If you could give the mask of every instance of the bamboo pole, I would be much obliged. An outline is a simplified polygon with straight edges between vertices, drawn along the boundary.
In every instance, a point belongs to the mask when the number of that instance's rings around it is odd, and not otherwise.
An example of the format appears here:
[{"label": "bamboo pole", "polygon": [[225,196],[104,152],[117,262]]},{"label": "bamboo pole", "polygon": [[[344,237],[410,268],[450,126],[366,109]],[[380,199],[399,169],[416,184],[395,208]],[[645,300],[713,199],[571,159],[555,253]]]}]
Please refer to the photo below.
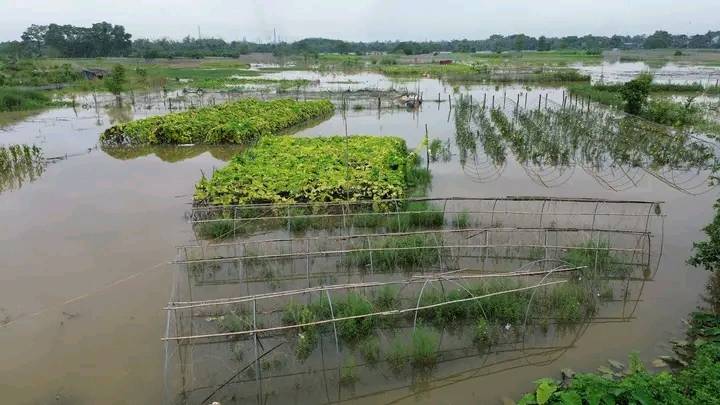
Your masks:
[{"label": "bamboo pole", "polygon": [[225,337],[238,336],[294,329],[320,325],[355,319],[359,319],[377,316],[393,316],[421,310],[430,309],[453,304],[474,301],[495,296],[517,292],[525,291],[538,288],[567,283],[567,280],[556,281],[539,284],[491,293],[479,296],[448,301],[434,304],[409,308],[384,311],[317,321],[299,324],[279,326],[267,328],[244,331],[186,336],[179,336],[167,337],[160,339],[163,341],[179,341],[203,339],[219,337]]},{"label": "bamboo pole", "polygon": [[[164,310],[178,310],[220,305],[238,304],[258,300],[270,299],[317,292],[351,289],[380,287],[388,285],[406,285],[429,281],[437,281],[441,279],[464,280],[471,280],[496,278],[525,277],[553,274],[561,274],[585,269],[586,266],[567,267],[565,264],[549,270],[525,271],[515,271],[498,273],[478,274],[458,274],[462,272],[482,271],[478,269],[468,268],[458,269],[432,275],[413,275],[410,279],[386,281],[373,281],[320,286],[289,290],[271,292],[238,297],[225,298],[206,300],[168,303]],[[550,261],[563,262],[554,259],[545,259],[541,261]],[[527,267],[526,263],[521,269]]]},{"label": "bamboo pole", "polygon": [[[197,224],[230,221],[238,222],[261,221],[265,221],[281,219],[285,219],[285,216],[267,216],[260,217],[233,219],[231,220],[222,218],[205,220],[198,220],[190,221],[193,225]],[[304,214],[293,216],[296,218],[326,218],[343,217],[343,214]],[[632,214],[610,212],[597,214],[602,216],[639,217],[645,217],[645,214]],[[554,212],[553,215],[560,216],[589,216],[593,215],[592,213],[580,212]],[[523,215],[540,215],[540,212],[526,211],[503,211],[502,214]],[[351,217],[374,215],[386,215],[389,213],[381,212],[369,212],[365,213],[358,213],[350,214]],[[425,210],[423,211],[399,211],[401,214],[405,213],[422,214],[435,212],[431,210]],[[469,214],[493,214],[495,211],[464,211]],[[448,212],[450,215],[457,212]]]},{"label": "bamboo pole", "polygon": [[[512,202],[519,201],[544,201],[567,202],[586,202],[590,203],[601,202],[611,204],[615,203],[630,204],[661,204],[665,201],[655,200],[650,200],[610,199],[586,197],[563,197],[541,196],[517,196],[495,197],[460,197],[453,196],[449,197],[421,197],[401,199],[392,199],[370,200],[353,201],[354,205],[363,204],[371,205],[381,203],[429,202],[436,201],[508,201]],[[346,205],[349,201],[336,201],[319,203],[315,202],[301,203],[270,203],[248,204],[234,204],[215,206],[204,206],[193,207],[193,211],[214,210],[227,209],[232,207],[249,208],[255,209],[262,208],[267,208],[274,209],[285,206],[302,207],[335,206]]]},{"label": "bamboo pole", "polygon": [[[593,251],[597,249],[595,247],[583,246],[553,245],[531,244],[505,244],[489,245],[483,244],[479,245],[473,244],[471,245],[432,245],[413,247],[364,248],[358,249],[346,249],[310,252],[310,256],[317,257],[340,255],[351,253],[393,251],[408,251],[423,250],[446,249],[477,249],[500,248],[536,248],[588,250]],[[223,263],[239,261],[265,259],[288,258],[296,258],[304,256],[304,254],[292,253],[279,253],[277,254],[263,255],[240,257],[228,257],[218,258],[196,259],[174,262],[178,264],[211,263]],[[629,253],[641,251],[643,249],[625,248],[601,248],[604,250],[615,252],[624,252]]]}]

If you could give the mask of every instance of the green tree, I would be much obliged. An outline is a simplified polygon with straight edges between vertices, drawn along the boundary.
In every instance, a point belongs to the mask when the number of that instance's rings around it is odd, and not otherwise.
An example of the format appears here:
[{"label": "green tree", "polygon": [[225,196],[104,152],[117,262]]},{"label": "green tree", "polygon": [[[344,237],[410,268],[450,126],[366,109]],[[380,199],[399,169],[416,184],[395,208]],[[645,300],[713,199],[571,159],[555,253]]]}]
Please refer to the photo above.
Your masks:
[{"label": "green tree", "polygon": [[538,40],[538,44],[537,49],[539,51],[548,51],[550,50],[550,46],[545,36],[540,36]]},{"label": "green tree", "polygon": [[116,64],[112,69],[110,76],[106,78],[104,83],[108,91],[115,95],[119,105],[121,102],[121,94],[124,89],[127,82],[126,73],[125,69],[121,64]]},{"label": "green tree", "polygon": [[639,114],[647,102],[650,90],[650,86],[653,79],[652,75],[648,73],[642,73],[632,80],[624,84],[621,90],[621,94],[625,103],[625,111],[630,114]]},{"label": "green tree", "polygon": [[666,31],[657,31],[652,35],[650,36],[644,41],[643,46],[646,49],[656,49],[667,48],[671,47],[673,39],[671,35]]}]

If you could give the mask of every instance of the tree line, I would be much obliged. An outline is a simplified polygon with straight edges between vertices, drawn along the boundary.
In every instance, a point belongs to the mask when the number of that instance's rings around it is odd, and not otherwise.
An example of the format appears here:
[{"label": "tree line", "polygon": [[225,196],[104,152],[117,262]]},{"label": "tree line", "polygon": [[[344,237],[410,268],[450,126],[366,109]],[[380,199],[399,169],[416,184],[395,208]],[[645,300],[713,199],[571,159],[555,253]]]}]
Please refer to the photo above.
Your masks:
[{"label": "tree line", "polygon": [[218,38],[195,38],[187,37],[181,40],[163,39],[132,39],[123,26],[100,22],[88,27],[52,24],[46,25],[30,25],[21,36],[22,40],[0,43],[0,54],[21,56],[88,57],[126,56],[152,58],[221,56],[232,57],[257,52],[279,55],[314,55],[322,53],[356,54],[379,53],[394,53],[412,55],[439,52],[501,52],[515,50],[549,51],[554,50],[572,50],[596,53],[606,49],[714,48],[720,50],[720,31],[712,31],[699,35],[674,35],[664,31],[657,31],[651,35],[576,36],[554,37],[534,37],[523,34],[504,35],[493,35],[483,40],[415,41],[354,42],[321,38],[308,38],[290,43],[259,43],[244,41],[228,41]]}]

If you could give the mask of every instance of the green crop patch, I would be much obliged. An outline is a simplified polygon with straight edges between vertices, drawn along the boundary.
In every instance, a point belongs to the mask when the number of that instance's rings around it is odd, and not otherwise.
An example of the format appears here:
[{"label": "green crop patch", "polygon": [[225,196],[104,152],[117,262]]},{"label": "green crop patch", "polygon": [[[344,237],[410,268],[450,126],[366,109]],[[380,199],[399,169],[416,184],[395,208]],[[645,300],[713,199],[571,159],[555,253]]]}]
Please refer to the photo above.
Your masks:
[{"label": "green crop patch", "polygon": [[216,106],[152,117],[113,126],[108,129],[101,135],[100,142],[106,145],[175,144],[246,144],[268,135],[275,135],[282,131],[314,119],[328,116],[334,112],[334,105],[328,100],[309,101],[303,102],[285,99],[264,102],[252,99],[248,99]]},{"label": "green crop patch", "polygon": [[327,202],[341,200],[375,200],[404,198],[408,184],[408,178],[416,164],[416,155],[407,151],[405,142],[401,138],[364,136],[341,137],[337,136],[317,138],[275,137],[262,139],[256,146],[233,158],[229,165],[215,172],[211,178],[204,178],[197,184],[194,199],[197,204],[225,205],[236,204],[315,202]]}]

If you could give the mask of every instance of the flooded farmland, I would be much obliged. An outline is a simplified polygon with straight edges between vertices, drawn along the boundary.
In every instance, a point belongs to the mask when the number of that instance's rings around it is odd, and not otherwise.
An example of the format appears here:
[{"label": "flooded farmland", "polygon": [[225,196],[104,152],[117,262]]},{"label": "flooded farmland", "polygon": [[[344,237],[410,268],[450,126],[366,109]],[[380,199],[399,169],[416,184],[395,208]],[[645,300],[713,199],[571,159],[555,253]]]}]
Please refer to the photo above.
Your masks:
[{"label": "flooded farmland", "polygon": [[[335,102],[349,103],[330,118],[297,131],[293,136],[362,134],[399,136],[422,155],[424,139],[438,139],[443,147],[437,158],[426,162],[433,176],[426,198],[441,207],[442,226],[428,230],[441,257],[427,260],[442,273],[469,267],[484,272],[515,271],[539,260],[564,260],[569,252],[601,234],[627,269],[592,286],[592,309],[565,323],[525,301],[521,325],[504,321],[491,344],[478,344],[469,332],[475,325],[459,322],[438,326],[432,340],[440,349],[433,367],[390,367],[390,360],[366,361],[357,344],[340,341],[332,328],[322,329],[308,356],[298,356],[297,334],[269,333],[261,338],[193,339],[182,345],[162,338],[216,333],[221,313],[256,314],[251,330],[281,326],[278,311],[292,301],[288,296],[223,304],[217,309],[166,311],[168,303],[189,303],[347,283],[406,282],[409,274],[389,271],[369,278],[362,262],[347,263],[348,252],[382,243],[382,234],[364,238],[354,247],[348,240],[333,246],[332,237],[364,234],[344,223],[341,231],[272,229],[228,241],[228,251],[216,253],[198,238],[188,218],[195,183],[231,158],[239,148],[192,146],[124,148],[98,148],[98,135],[113,123],[167,112],[171,107],[163,94],[138,95],[133,108],[97,108],[88,96],[75,108],[52,109],[9,125],[0,132],[2,144],[36,144],[50,160],[38,175],[0,193],[0,254],[4,259],[0,276],[0,389],[9,403],[99,403],[200,403],[209,396],[223,403],[499,403],[505,397],[514,398],[531,388],[531,381],[566,368],[588,372],[608,359],[622,360],[635,349],[646,362],[669,351],[665,342],[683,334],[682,318],[696,306],[707,275],[686,265],[693,241],[702,238],[701,228],[711,220],[716,192],[708,186],[707,154],[716,157],[715,148],[700,137],[675,147],[670,158],[652,148],[668,134],[657,133],[644,144],[622,147],[605,141],[600,130],[621,127],[625,121],[608,116],[597,117],[598,132],[583,133],[583,140],[564,138],[559,126],[567,116],[549,116],[569,105],[563,87],[455,85],[432,79],[397,82],[378,74],[328,74],[283,71],[267,77],[312,80],[313,86],[283,96],[314,99],[330,91]],[[548,112],[546,128],[526,125],[522,139],[512,139],[486,129],[501,127],[502,118],[489,115],[491,106],[513,117],[514,110]],[[425,100],[419,109],[377,107],[377,97],[352,97],[353,90],[422,92]],[[383,356],[398,342],[411,341],[416,319],[400,316],[398,322],[375,332]],[[220,103],[240,95],[226,92],[178,97],[174,108]],[[232,249],[254,240],[256,256],[271,256],[272,276],[263,261],[247,267]],[[419,307],[423,285],[414,284],[397,295],[397,308]],[[228,259],[215,268],[188,269],[197,255],[203,259]],[[295,301],[308,305],[325,293],[303,291]],[[453,284],[438,280],[427,292],[439,293]],[[187,246],[201,250],[184,257],[175,246]],[[538,283],[543,276],[522,276],[526,283]],[[302,250],[311,239],[327,243]],[[259,364],[256,353],[273,349]],[[531,267],[545,274],[555,267]],[[381,294],[364,285],[368,297]],[[537,294],[553,295],[550,285]],[[510,198],[532,196],[536,201]]]}]

